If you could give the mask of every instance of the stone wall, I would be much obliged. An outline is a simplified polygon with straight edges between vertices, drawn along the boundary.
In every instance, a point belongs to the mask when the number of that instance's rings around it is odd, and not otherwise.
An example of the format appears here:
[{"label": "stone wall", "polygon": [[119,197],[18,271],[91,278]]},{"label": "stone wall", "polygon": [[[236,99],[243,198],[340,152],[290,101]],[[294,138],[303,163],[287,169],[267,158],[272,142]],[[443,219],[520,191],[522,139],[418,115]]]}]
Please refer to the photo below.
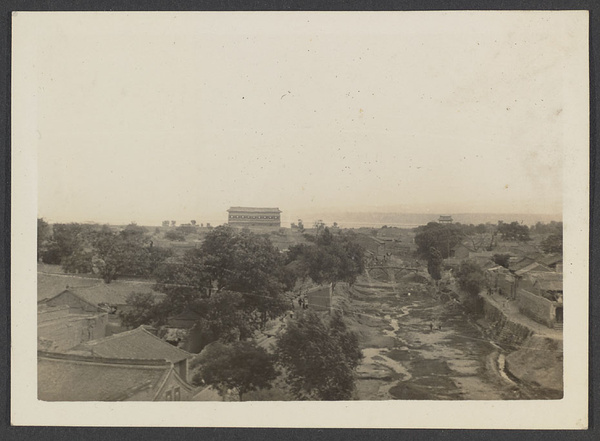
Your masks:
[{"label": "stone wall", "polygon": [[523,314],[539,323],[543,324],[551,328],[554,326],[555,320],[555,307],[552,302],[540,296],[531,293],[523,289],[519,289],[517,292],[517,299],[519,307],[519,311]]},{"label": "stone wall", "polygon": [[491,323],[489,330],[491,338],[501,343],[511,345],[519,345],[534,333],[527,327],[509,320],[503,312],[485,299],[483,299],[483,312],[487,321]]}]

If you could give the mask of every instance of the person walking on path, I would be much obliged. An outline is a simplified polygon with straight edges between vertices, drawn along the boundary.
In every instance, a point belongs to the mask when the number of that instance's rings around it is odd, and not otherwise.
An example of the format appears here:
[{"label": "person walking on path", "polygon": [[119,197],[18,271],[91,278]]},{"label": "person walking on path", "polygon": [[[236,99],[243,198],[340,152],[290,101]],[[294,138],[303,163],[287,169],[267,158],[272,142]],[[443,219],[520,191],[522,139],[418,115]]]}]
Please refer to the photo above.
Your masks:
[{"label": "person walking on path", "polygon": [[433,330],[433,326],[434,328],[433,322],[430,322],[430,326],[429,324],[430,328],[430,332],[434,331]]}]

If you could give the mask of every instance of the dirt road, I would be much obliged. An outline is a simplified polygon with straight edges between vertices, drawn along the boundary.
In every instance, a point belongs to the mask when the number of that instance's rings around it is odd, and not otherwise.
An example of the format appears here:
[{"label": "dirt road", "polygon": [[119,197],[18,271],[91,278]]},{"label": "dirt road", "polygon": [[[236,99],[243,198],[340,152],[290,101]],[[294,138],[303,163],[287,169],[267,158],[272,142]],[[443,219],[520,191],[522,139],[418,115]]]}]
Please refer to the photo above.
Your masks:
[{"label": "dirt road", "polygon": [[522,386],[512,381],[503,371],[503,355],[501,349],[485,338],[482,331],[460,305],[452,300],[443,302],[427,292],[426,286],[407,288],[396,284],[374,283],[370,280],[365,280],[349,290],[346,308],[354,323],[353,330],[358,333],[365,358],[358,370],[357,399],[364,400],[411,399],[416,400],[498,400],[535,398]]}]

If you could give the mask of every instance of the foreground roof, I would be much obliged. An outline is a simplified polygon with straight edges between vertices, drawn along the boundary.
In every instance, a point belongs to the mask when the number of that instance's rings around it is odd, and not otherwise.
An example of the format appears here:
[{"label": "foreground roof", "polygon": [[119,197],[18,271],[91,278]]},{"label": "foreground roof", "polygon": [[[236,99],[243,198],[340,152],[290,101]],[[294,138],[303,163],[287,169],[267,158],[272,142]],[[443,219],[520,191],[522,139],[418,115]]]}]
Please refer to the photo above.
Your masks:
[{"label": "foreground roof", "polygon": [[129,358],[146,360],[151,359],[162,359],[174,363],[190,358],[193,355],[168,343],[157,337],[142,327],[133,330],[124,332],[100,339],[86,342],[77,346],[70,351],[72,353],[93,355],[97,357],[121,359],[125,359]]},{"label": "foreground roof", "polygon": [[156,394],[173,369],[173,364],[163,360],[155,360],[109,359],[69,354],[48,353],[40,351],[38,355],[38,399],[48,401],[119,401],[124,400],[143,390],[152,389]]}]

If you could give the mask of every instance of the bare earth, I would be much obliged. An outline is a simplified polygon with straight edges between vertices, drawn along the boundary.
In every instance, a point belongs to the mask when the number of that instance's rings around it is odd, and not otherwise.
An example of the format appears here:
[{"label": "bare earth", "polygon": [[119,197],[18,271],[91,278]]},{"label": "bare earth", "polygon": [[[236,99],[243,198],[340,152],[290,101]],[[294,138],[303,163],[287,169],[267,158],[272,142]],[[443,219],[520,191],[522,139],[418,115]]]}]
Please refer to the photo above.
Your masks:
[{"label": "bare earth", "polygon": [[504,356],[501,349],[484,337],[483,332],[458,303],[451,301],[443,303],[428,292],[424,284],[419,290],[413,286],[408,296],[408,288],[401,288],[401,284],[384,284],[366,278],[344,293],[346,298],[343,306],[355,332],[359,335],[361,348],[365,357],[358,369],[356,398],[360,400],[497,400],[549,398],[514,381],[504,371]]}]

